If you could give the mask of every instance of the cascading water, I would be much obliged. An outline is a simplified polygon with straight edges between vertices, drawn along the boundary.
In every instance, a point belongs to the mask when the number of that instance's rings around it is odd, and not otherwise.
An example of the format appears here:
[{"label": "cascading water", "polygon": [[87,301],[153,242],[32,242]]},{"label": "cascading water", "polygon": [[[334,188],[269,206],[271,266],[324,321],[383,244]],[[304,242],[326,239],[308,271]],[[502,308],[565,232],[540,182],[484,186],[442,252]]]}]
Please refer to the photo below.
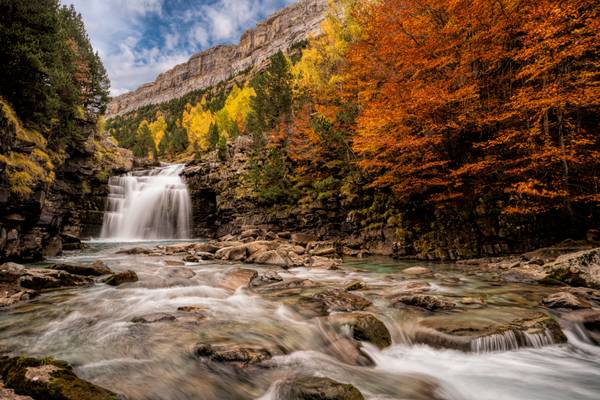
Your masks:
[{"label": "cascading water", "polygon": [[109,192],[106,211],[104,215],[101,237],[106,239],[127,241],[149,239],[184,239],[190,237],[191,201],[187,187],[179,175],[185,166],[176,164],[145,171],[139,171],[123,176],[111,177],[109,181]]}]

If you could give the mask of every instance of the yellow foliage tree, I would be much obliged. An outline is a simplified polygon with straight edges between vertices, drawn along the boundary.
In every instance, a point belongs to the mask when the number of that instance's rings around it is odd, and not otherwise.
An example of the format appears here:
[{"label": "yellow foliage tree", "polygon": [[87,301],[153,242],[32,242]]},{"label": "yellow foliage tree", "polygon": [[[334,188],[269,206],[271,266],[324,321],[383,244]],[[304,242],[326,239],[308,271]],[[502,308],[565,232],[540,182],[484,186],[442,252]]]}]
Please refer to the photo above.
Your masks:
[{"label": "yellow foliage tree", "polygon": [[159,149],[160,144],[165,135],[166,130],[167,128],[167,124],[166,120],[164,116],[161,112],[158,112],[154,121],[148,124],[148,127],[150,131],[152,139],[153,139],[156,149]]},{"label": "yellow foliage tree", "polygon": [[193,106],[190,103],[186,104],[181,120],[181,124],[186,130],[190,147],[192,148],[196,147],[203,151],[207,151],[209,147],[208,133],[211,125],[215,122],[215,115],[210,110],[206,110],[206,100],[204,97],[202,101]]},{"label": "yellow foliage tree", "polygon": [[255,96],[256,94],[252,86],[247,84],[242,88],[235,84],[225,101],[223,109],[218,112],[216,120],[219,130],[223,134],[225,134],[227,138],[231,138],[233,135],[232,129],[234,129],[233,124],[236,124],[239,132],[245,131],[247,117],[251,110],[251,98]]}]

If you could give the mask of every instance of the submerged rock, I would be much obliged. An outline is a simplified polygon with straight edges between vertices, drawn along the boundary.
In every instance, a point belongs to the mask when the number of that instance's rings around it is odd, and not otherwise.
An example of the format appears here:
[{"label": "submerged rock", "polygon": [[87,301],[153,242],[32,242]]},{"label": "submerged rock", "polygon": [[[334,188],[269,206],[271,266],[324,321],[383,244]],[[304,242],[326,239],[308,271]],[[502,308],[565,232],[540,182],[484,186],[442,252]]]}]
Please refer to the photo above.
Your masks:
[{"label": "submerged rock", "polygon": [[128,270],[123,272],[113,274],[104,280],[103,282],[109,285],[114,286],[118,286],[125,283],[138,282],[138,276],[134,271]]},{"label": "submerged rock", "polygon": [[345,326],[350,328],[351,335],[355,340],[369,342],[375,345],[381,349],[390,346],[392,342],[390,333],[383,322],[382,322],[373,315],[364,313],[342,313],[329,316],[330,323],[338,328]]},{"label": "submerged rock", "polygon": [[4,382],[5,388],[11,389],[22,395],[30,396],[35,400],[119,400],[117,394],[81,379],[76,376],[71,366],[65,362],[48,358],[44,359],[38,359],[22,357],[11,358],[3,357],[0,361],[0,374]]},{"label": "submerged rock", "polygon": [[113,272],[103,261],[99,260],[93,263],[80,265],[76,264],[56,264],[50,267],[50,269],[64,271],[73,274],[77,275],[90,276],[99,276],[111,274]]},{"label": "submerged rock", "polygon": [[410,267],[403,270],[402,271],[403,274],[411,276],[422,276],[431,275],[432,273],[431,269],[430,269],[426,267]]},{"label": "submerged rock", "polygon": [[289,400],[365,400],[360,391],[350,384],[346,384],[338,382],[329,378],[317,377],[305,377],[286,382],[280,390],[279,397]]},{"label": "submerged rock", "polygon": [[396,307],[408,305],[425,309],[431,311],[451,309],[455,307],[455,303],[440,296],[425,294],[409,294],[396,297],[393,300],[393,306]]},{"label": "submerged rock", "polygon": [[283,278],[275,271],[266,271],[266,272],[259,275],[251,281],[251,286],[254,287],[271,284],[273,283],[282,282]]},{"label": "submerged rock", "polygon": [[195,355],[200,358],[205,358],[215,362],[236,363],[246,365],[259,363],[272,357],[271,353],[266,349],[258,347],[248,347],[237,345],[221,345],[199,344],[194,351]]},{"label": "submerged rock", "polygon": [[165,313],[155,313],[133,318],[131,322],[138,323],[142,323],[149,324],[163,322],[167,322],[176,320],[175,316]]}]

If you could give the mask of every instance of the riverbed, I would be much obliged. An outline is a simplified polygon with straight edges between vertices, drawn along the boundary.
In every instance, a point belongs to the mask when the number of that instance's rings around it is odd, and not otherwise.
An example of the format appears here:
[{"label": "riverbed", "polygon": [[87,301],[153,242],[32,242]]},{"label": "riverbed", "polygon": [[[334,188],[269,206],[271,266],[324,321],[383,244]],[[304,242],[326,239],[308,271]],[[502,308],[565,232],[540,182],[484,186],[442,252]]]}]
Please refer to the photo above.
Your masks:
[{"label": "riverbed", "polygon": [[[600,398],[600,350],[581,327],[563,326],[568,343],[555,344],[541,339],[532,341],[530,346],[502,351],[503,346],[511,347],[498,338],[469,352],[431,347],[413,342],[410,334],[430,318],[449,318],[501,320],[523,312],[549,312],[539,305],[540,299],[557,289],[546,286],[501,282],[492,274],[466,270],[456,265],[400,262],[385,258],[347,259],[338,270],[290,269],[211,261],[181,264],[179,257],[116,254],[116,250],[135,246],[155,246],[158,242],[128,243],[89,243],[85,250],[71,252],[47,262],[87,262],[102,260],[114,271],[134,270],[140,281],[115,288],[99,282],[90,287],[51,291],[0,313],[0,351],[13,355],[50,356],[70,362],[79,376],[134,400],[235,399],[276,399],[279,386],[292,377],[302,375],[324,376],[356,386],[367,399],[444,399],[451,400],[484,399],[595,400]],[[352,280],[365,283],[359,293],[373,303],[365,310],[383,322],[391,334],[392,345],[381,349],[363,342],[357,354],[338,343],[346,343],[344,333],[333,329],[327,320],[303,308],[299,299],[326,289],[343,288]],[[296,279],[312,283],[309,287],[272,291],[265,289],[240,288],[231,292],[218,283],[224,272],[236,267],[251,268],[261,274],[274,270],[284,282]],[[194,350],[198,344],[233,344],[257,346],[268,350],[272,357],[261,363],[245,366],[206,361],[196,356]],[[419,287],[452,300],[457,306],[450,311],[431,313],[411,308],[392,307],[389,300],[395,294]],[[401,271],[417,265],[431,269],[432,275],[408,276]],[[157,314],[171,316],[146,324],[140,317]]]}]

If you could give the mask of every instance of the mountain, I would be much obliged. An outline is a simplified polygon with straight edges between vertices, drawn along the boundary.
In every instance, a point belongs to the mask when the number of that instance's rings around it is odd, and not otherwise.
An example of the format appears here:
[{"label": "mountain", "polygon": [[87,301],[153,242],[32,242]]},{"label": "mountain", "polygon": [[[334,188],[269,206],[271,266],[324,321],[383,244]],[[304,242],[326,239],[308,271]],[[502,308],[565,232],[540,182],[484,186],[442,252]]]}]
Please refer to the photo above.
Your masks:
[{"label": "mountain", "polygon": [[328,7],[328,0],[302,0],[273,14],[254,28],[244,32],[238,45],[220,45],[193,55],[189,61],[159,75],[154,82],[146,84],[133,91],[114,98],[108,105],[107,114],[108,118],[124,114],[150,104],[158,104],[181,97],[191,91],[207,88],[249,69],[261,69],[271,56],[281,50],[288,50],[294,45],[318,33]]}]

